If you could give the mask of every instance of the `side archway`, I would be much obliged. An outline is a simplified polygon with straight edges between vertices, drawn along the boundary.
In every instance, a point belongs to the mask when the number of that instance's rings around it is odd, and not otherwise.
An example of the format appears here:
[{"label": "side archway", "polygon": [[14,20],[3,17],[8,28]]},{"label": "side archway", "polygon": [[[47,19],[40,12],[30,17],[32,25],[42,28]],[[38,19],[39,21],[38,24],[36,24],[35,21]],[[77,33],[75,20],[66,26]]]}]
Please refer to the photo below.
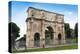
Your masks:
[{"label": "side archway", "polygon": [[34,46],[36,47],[40,47],[40,34],[39,33],[35,33],[34,36]]},{"label": "side archway", "polygon": [[58,37],[58,43],[61,44],[61,34],[59,32]]}]

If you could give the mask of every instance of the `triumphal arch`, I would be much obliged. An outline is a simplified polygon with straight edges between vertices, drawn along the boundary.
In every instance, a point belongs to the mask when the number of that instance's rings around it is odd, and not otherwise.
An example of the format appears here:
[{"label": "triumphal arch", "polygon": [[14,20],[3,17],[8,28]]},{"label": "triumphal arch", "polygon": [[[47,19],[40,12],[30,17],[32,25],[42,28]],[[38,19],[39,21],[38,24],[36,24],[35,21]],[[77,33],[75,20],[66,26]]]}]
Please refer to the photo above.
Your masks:
[{"label": "triumphal arch", "polygon": [[40,47],[41,47],[45,46],[43,47],[48,46],[53,46],[61,44],[64,44],[65,42],[65,37],[64,22],[64,15],[57,13],[52,12],[40,9],[35,8],[33,7],[29,7],[27,11],[26,27],[27,28],[26,33],[26,44],[27,48]]}]

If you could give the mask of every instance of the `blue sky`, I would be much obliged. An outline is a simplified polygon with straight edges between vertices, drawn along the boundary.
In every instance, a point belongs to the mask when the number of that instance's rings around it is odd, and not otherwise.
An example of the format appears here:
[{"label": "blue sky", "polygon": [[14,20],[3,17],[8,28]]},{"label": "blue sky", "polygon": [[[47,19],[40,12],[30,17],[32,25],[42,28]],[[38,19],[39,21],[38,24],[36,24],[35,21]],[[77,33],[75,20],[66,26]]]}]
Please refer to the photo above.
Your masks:
[{"label": "blue sky", "polygon": [[64,16],[64,21],[67,23],[69,23],[71,28],[74,28],[76,21],[77,23],[77,19],[78,13],[77,14],[78,10],[78,9],[77,5],[61,4],[49,3],[37,3],[27,2],[23,2],[13,1],[11,7],[11,12],[12,10],[11,14],[12,12],[11,18],[12,22],[15,22],[20,28],[20,34],[22,37],[24,33],[25,35],[26,31],[26,26],[27,28],[26,23],[25,21],[27,17],[27,11],[28,7],[35,7],[36,8],[45,10],[57,13],[63,14]]}]

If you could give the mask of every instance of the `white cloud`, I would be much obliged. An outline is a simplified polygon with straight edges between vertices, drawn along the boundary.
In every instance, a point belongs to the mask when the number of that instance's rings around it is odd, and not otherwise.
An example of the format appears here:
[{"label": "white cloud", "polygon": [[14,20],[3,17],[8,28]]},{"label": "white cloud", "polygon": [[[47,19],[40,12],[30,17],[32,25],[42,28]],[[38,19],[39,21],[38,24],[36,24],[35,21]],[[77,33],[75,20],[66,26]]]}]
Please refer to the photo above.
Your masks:
[{"label": "white cloud", "polygon": [[69,15],[70,15],[74,14],[71,12],[66,13]]},{"label": "white cloud", "polygon": [[64,11],[64,15],[69,15],[67,16],[73,15],[73,12],[69,11]]}]

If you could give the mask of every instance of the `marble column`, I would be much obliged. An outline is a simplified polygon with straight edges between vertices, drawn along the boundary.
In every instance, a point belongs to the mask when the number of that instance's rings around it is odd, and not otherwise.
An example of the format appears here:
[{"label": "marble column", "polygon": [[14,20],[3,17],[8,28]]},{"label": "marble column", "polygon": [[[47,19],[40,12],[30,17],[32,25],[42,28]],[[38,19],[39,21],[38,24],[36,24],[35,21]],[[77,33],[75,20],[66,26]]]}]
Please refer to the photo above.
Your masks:
[{"label": "marble column", "polygon": [[41,39],[40,45],[42,48],[44,44],[45,46],[45,22],[46,21],[42,20],[42,24],[40,25],[42,25],[41,32],[41,36],[42,34]]}]

